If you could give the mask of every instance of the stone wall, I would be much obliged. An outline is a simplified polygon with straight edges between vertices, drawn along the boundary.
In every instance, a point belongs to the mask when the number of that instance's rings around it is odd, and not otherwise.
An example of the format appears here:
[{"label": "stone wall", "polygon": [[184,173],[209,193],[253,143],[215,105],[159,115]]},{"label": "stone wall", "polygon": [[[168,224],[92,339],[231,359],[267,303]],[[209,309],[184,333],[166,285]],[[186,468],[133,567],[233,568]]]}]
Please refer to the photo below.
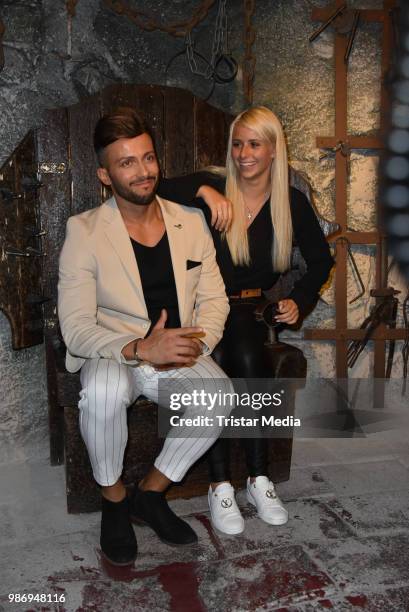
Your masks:
[{"label": "stone wall", "polygon": [[[105,8],[102,0],[79,0],[69,38],[64,0],[1,0],[0,11],[6,30],[4,38],[5,66],[0,75],[0,127],[1,139],[0,164],[4,161],[29,129],[42,125],[44,109],[70,105],[114,82],[165,84],[186,88],[202,98],[208,95],[209,83],[201,78],[191,75],[183,57],[176,60],[166,74],[166,65],[170,58],[183,48],[183,41],[159,32],[145,33],[128,21]],[[325,217],[334,219],[334,158],[319,161],[319,152],[315,147],[315,136],[334,134],[334,110],[333,33],[328,30],[310,45],[307,38],[317,25],[310,22],[310,5],[327,6],[327,0],[257,0],[254,22],[257,32],[255,51],[257,58],[254,102],[268,105],[280,116],[287,133],[291,161],[295,167],[306,172],[313,186],[316,204]],[[46,445],[37,443],[47,432],[44,352],[42,346],[18,352],[11,351],[10,332],[6,318],[0,314],[0,461],[47,453]],[[359,30],[350,60],[348,129],[355,134],[372,134],[379,125],[380,33],[379,26],[364,24]],[[377,158],[369,151],[352,154],[349,191],[349,223],[352,228],[369,229],[374,226]],[[309,375],[334,376],[334,348],[332,343],[309,343],[301,340],[302,332],[286,332],[285,337],[302,347],[309,361]],[[361,268],[367,290],[365,296],[350,308],[350,325],[359,325],[370,308],[369,288],[374,284],[374,261],[371,247],[356,248],[357,263]],[[169,2],[160,0],[154,3],[141,0],[137,6],[168,22],[192,13],[199,0]],[[240,62],[243,57],[243,25],[242,0],[230,0],[228,4],[229,40],[232,53]],[[235,83],[217,87],[209,102],[231,112],[239,112],[244,106],[240,71]],[[333,291],[331,287],[322,294],[327,303],[321,302],[303,325],[310,327],[334,325]],[[198,49],[209,57],[216,13],[214,6],[206,19],[194,33]],[[371,350],[356,365],[352,376],[371,376]],[[358,7],[381,8],[381,0],[355,0],[352,4]],[[349,291],[352,297],[358,289],[356,280],[351,273]],[[394,374],[400,375],[399,352]]]}]

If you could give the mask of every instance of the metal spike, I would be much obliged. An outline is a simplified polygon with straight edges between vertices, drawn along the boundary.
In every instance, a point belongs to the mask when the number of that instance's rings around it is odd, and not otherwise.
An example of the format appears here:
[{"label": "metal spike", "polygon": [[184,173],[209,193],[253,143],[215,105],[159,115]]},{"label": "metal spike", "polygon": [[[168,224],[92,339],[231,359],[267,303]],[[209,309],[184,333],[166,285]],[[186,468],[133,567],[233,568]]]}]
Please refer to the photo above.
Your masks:
[{"label": "metal spike", "polygon": [[5,252],[7,256],[22,257],[30,257],[30,254],[15,247],[10,247],[6,248]]}]

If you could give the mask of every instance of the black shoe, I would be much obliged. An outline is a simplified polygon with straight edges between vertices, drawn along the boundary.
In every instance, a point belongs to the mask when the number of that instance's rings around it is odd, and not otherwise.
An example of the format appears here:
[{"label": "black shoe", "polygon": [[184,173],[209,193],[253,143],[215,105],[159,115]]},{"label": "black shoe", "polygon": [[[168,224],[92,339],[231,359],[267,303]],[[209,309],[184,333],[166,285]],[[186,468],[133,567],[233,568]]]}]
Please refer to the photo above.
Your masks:
[{"label": "black shoe", "polygon": [[106,559],[114,565],[121,566],[130,565],[135,561],[137,554],[137,541],[130,521],[129,512],[129,502],[127,496],[121,502],[111,502],[102,496],[102,506],[101,529],[100,543],[102,552]]},{"label": "black shoe", "polygon": [[175,515],[175,514],[168,505],[164,493],[153,491],[142,491],[136,485],[131,498],[131,503],[130,512],[132,521],[138,523],[142,522],[150,526],[162,541],[171,545],[186,545],[198,542],[197,535],[187,523]]}]

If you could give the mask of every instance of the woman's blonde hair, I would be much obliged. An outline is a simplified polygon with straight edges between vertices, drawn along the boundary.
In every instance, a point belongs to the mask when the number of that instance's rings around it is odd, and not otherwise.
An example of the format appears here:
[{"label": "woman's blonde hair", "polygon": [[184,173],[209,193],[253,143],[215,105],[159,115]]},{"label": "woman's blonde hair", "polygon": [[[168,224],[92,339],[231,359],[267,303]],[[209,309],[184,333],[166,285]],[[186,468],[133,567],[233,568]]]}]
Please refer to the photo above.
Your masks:
[{"label": "woman's blonde hair", "polygon": [[256,132],[260,139],[270,142],[275,148],[275,157],[271,166],[271,185],[270,208],[274,235],[272,257],[274,271],[283,272],[289,268],[293,233],[289,197],[288,160],[284,133],[280,122],[274,113],[265,107],[257,106],[249,109],[238,115],[231,125],[230,130],[226,163],[226,197],[233,202],[233,221],[230,228],[225,234],[234,265],[248,265],[250,261],[249,247],[246,223],[245,205],[243,195],[239,187],[239,179],[238,172],[231,156],[233,131],[236,125],[240,125]]}]

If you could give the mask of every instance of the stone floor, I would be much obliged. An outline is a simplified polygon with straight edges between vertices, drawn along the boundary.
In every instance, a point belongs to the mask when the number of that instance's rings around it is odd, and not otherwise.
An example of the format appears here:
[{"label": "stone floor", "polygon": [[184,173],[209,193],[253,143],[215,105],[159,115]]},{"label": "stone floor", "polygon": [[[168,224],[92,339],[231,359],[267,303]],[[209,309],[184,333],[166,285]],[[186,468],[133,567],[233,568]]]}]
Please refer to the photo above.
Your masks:
[{"label": "stone floor", "polygon": [[[291,514],[288,524],[281,527],[270,527],[261,522],[247,503],[242,491],[237,494],[246,522],[245,532],[241,536],[229,537],[212,531],[206,499],[181,500],[171,503],[199,534],[199,543],[191,548],[177,549],[163,545],[147,527],[136,527],[140,553],[134,567],[115,571],[101,559],[98,546],[99,514],[68,516],[65,507],[64,472],[62,467],[51,467],[44,461],[8,464],[0,467],[1,497],[0,508],[0,610],[115,611],[172,611],[176,612],[273,610],[283,612],[303,612],[321,610],[387,612],[409,611],[409,440],[406,429],[355,439],[295,440],[291,480],[277,487]],[[44,594],[50,599],[62,598],[62,603],[8,603],[8,593]]]}]

